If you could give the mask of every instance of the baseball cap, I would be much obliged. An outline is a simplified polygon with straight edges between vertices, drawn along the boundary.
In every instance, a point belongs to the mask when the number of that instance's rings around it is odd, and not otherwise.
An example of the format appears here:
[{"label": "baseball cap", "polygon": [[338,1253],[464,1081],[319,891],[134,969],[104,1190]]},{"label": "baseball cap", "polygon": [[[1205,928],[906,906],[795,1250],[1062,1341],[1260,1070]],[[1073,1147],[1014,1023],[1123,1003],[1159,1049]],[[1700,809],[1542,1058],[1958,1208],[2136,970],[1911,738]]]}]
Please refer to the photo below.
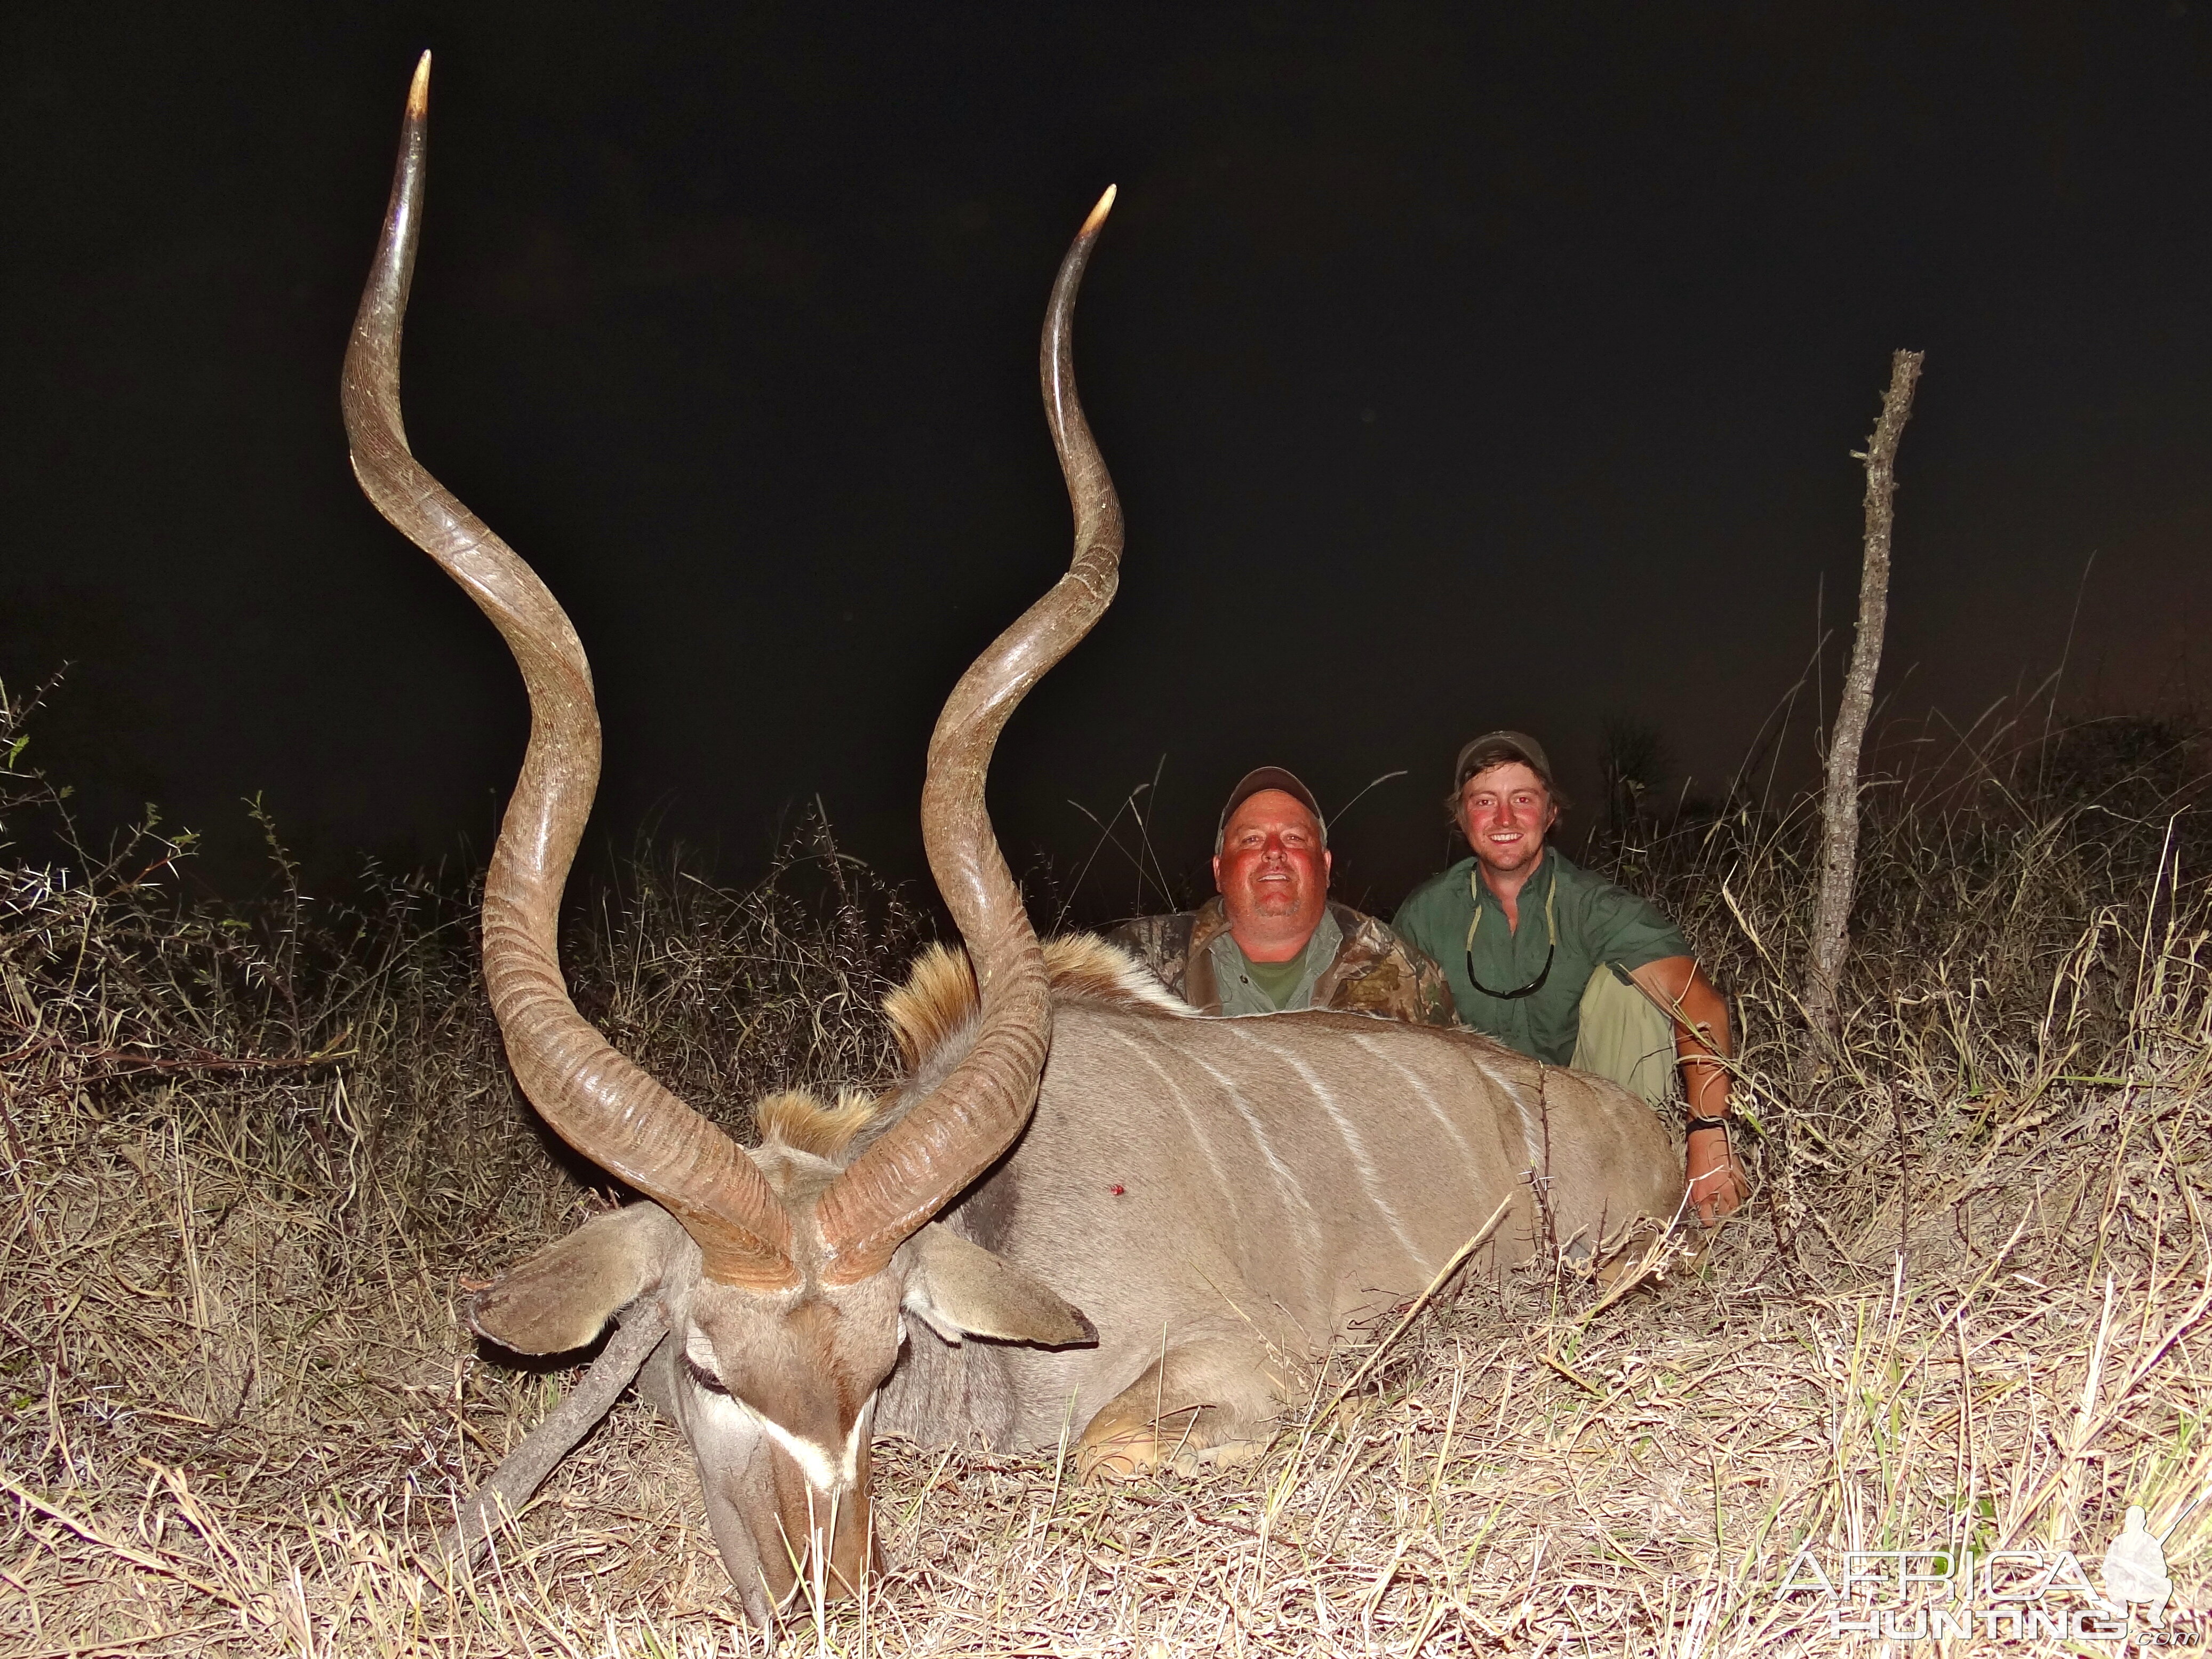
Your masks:
[{"label": "baseball cap", "polygon": [[1516,762],[1529,767],[1553,795],[1559,791],[1548,759],[1541,745],[1527,734],[1510,730],[1498,730],[1476,738],[1463,744],[1457,756],[1453,788],[1455,795],[1469,778],[1500,763]]},{"label": "baseball cap", "polygon": [[1214,854],[1219,857],[1224,843],[1227,822],[1239,806],[1253,795],[1265,791],[1276,790],[1287,793],[1309,809],[1320,831],[1323,848],[1327,842],[1327,824],[1316,799],[1310,790],[1292,772],[1280,767],[1263,766],[1247,773],[1232,789],[1219,817]]}]

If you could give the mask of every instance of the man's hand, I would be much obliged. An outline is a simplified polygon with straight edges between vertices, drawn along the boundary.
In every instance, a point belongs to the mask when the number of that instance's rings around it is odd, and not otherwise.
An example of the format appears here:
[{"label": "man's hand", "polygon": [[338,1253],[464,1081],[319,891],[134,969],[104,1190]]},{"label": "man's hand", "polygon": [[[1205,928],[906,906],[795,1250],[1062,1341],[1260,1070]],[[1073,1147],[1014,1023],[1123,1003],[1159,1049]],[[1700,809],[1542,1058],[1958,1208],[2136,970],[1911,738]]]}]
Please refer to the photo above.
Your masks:
[{"label": "man's hand", "polygon": [[1688,1135],[1686,1164],[1688,1200],[1704,1224],[1709,1225],[1738,1208],[1748,1195],[1748,1186],[1743,1170],[1735,1158],[1725,1128],[1695,1129]]}]

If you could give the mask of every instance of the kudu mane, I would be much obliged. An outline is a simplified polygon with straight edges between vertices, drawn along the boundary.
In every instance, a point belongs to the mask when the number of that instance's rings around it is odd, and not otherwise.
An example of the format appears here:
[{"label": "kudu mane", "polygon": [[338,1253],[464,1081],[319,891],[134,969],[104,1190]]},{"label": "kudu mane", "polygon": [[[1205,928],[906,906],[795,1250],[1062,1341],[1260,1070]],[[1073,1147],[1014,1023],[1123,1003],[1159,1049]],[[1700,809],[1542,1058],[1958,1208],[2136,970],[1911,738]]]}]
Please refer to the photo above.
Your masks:
[{"label": "kudu mane", "polygon": [[841,1089],[833,1104],[805,1089],[786,1091],[756,1103],[753,1110],[762,1144],[836,1161],[850,1150],[856,1138],[876,1121],[881,1102],[866,1091],[848,1087]]},{"label": "kudu mane", "polygon": [[[850,1087],[840,1091],[834,1104],[805,1090],[787,1091],[757,1103],[753,1109],[762,1143],[840,1162],[895,1122],[903,1109],[963,1057],[971,1045],[981,1001],[971,960],[964,951],[933,943],[915,960],[904,981],[885,995],[882,1006],[907,1073],[898,1085],[878,1097]],[[1094,935],[1081,933],[1046,940],[1042,945],[1053,1004],[1080,1003],[1148,1010],[1166,1018],[1192,1018],[1194,1012],[1174,996],[1129,954]]]},{"label": "kudu mane", "polygon": [[[977,981],[968,954],[938,943],[916,958],[904,983],[886,995],[883,1006],[908,1073],[919,1072],[948,1044],[963,1035],[979,1009]],[[1054,1001],[1079,1001],[1150,1008],[1173,1017],[1191,1017],[1194,1012],[1165,989],[1131,956],[1093,934],[1063,935],[1043,942],[1042,950]]]}]

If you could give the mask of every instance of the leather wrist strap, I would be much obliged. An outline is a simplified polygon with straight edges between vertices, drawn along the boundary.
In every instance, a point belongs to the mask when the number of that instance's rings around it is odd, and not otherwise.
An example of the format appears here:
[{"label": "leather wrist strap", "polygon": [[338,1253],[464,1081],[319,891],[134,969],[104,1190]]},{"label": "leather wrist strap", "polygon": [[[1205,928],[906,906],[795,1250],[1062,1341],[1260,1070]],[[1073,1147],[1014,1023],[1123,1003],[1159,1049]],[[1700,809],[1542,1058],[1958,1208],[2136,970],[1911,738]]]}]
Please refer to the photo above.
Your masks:
[{"label": "leather wrist strap", "polygon": [[1687,1133],[1694,1133],[1703,1130],[1720,1129],[1725,1131],[1729,1126],[1730,1119],[1722,1116],[1699,1116],[1692,1115],[1686,1118],[1686,1129]]}]

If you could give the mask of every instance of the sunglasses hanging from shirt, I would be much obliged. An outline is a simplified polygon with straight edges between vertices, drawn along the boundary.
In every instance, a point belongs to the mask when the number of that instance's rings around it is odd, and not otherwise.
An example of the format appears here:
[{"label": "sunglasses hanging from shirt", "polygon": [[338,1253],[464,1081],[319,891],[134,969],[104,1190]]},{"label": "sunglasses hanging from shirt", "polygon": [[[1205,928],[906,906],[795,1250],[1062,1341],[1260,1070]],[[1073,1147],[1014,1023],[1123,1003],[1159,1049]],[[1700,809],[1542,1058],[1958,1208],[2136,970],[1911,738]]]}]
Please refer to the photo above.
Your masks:
[{"label": "sunglasses hanging from shirt", "polygon": [[1470,983],[1481,994],[1500,1000],[1521,1000],[1534,994],[1547,982],[1556,954],[1557,937],[1554,908],[1556,895],[1556,872],[1552,872],[1544,908],[1549,944],[1543,966],[1534,979],[1516,989],[1499,991],[1485,985],[1475,973],[1472,949],[1483,913],[1478,870],[1469,870],[1470,893],[1474,902],[1474,915],[1468,932],[1466,942],[1466,969]]}]

